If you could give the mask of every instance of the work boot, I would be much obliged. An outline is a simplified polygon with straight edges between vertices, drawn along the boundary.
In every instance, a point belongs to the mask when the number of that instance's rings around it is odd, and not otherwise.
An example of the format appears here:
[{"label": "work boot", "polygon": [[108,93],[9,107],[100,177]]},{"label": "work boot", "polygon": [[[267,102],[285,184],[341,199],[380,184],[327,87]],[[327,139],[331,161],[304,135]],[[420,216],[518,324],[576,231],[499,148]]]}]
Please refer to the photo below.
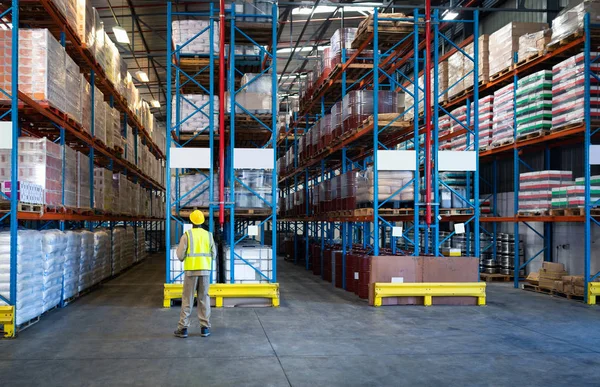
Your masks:
[{"label": "work boot", "polygon": [[188,336],[188,332],[187,328],[182,328],[184,329],[177,329],[174,333],[175,336],[181,338],[187,338]]},{"label": "work boot", "polygon": [[202,327],[201,330],[201,337],[206,337],[210,336],[210,329],[207,327]]}]

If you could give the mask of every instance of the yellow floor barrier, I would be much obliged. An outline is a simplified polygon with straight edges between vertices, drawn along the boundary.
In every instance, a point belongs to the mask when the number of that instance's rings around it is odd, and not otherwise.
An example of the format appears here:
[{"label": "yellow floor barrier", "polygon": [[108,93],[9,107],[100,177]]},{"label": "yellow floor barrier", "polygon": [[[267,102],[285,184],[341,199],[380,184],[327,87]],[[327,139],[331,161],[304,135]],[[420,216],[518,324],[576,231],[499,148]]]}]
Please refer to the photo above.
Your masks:
[{"label": "yellow floor barrier", "polygon": [[477,297],[479,306],[484,306],[486,303],[486,282],[475,282],[473,283],[374,283],[374,306],[378,307],[382,305],[382,298],[387,297],[424,297],[424,306],[432,306],[432,297],[441,296],[468,297]]},{"label": "yellow floor barrier", "polygon": [[4,338],[10,338],[14,337],[15,330],[14,321],[14,306],[0,306],[0,323],[3,327],[4,334]]},{"label": "yellow floor barrier", "polygon": [[[279,283],[266,283],[264,284],[211,284],[209,290],[209,296],[214,299],[216,308],[223,307],[223,298],[270,298],[272,301],[272,307],[279,307]],[[166,309],[171,307],[171,300],[176,299],[182,299],[183,284],[164,284],[164,300],[163,305]]]},{"label": "yellow floor barrier", "polygon": [[588,285],[588,296],[587,303],[590,305],[595,305],[596,303],[596,296],[600,295],[600,282],[590,282]]}]

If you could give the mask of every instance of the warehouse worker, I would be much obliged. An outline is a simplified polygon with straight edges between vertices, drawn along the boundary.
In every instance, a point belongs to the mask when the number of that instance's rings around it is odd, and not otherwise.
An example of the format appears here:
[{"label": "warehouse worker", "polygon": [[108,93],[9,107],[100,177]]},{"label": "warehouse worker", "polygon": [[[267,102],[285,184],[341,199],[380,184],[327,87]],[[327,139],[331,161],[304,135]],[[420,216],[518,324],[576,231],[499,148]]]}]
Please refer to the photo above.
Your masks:
[{"label": "warehouse worker", "polygon": [[201,328],[201,336],[206,337],[210,335],[210,299],[208,292],[212,264],[212,260],[216,260],[217,253],[212,233],[207,231],[200,227],[205,221],[202,211],[196,210],[190,214],[190,220],[194,226],[182,235],[176,253],[179,260],[184,262],[184,278],[181,313],[177,329],[174,333],[176,337],[184,338],[188,337],[188,330],[195,291],[197,291],[197,310]]}]

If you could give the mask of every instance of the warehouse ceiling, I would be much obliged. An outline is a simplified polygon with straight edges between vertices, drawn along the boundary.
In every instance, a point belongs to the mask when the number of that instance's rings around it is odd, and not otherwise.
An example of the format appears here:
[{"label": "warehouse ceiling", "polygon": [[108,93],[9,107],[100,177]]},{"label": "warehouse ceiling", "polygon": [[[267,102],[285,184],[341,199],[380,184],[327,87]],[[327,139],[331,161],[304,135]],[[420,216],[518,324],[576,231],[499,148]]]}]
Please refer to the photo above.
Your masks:
[{"label": "warehouse ceiling", "polygon": [[[167,9],[165,0],[92,0],[92,4],[98,11],[105,25],[105,29],[115,43],[112,27],[121,26],[128,32],[130,44],[117,44],[132,74],[141,69],[148,74],[149,82],[142,83],[135,79],[142,98],[148,101],[160,101],[161,107],[154,110],[159,120],[164,120],[166,112],[166,89]],[[277,66],[279,74],[285,71],[286,76],[281,78],[280,93],[294,93],[297,89],[296,76],[311,69],[320,53],[316,46],[328,44],[329,38],[340,27],[356,27],[367,14],[367,7],[361,8],[335,5],[323,6],[326,2],[288,1],[280,4],[279,31]],[[206,1],[173,1],[179,11],[196,12],[209,10],[210,3]],[[407,7],[415,5],[414,1],[396,1],[394,7],[400,6]],[[388,3],[380,9],[394,10]],[[314,5],[318,5],[314,13],[310,15]],[[214,2],[214,7],[218,9],[218,2]],[[295,46],[295,55],[291,56]]]}]

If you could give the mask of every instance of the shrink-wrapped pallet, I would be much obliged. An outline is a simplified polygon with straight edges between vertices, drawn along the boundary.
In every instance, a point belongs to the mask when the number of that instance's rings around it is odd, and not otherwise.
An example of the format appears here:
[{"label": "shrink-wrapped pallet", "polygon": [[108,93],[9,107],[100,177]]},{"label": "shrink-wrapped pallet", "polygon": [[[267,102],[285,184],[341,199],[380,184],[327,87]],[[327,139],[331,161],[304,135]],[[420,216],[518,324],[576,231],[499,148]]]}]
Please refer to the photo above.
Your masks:
[{"label": "shrink-wrapped pallet", "polygon": [[81,74],[80,77],[81,78],[80,82],[81,116],[81,124],[84,131],[91,135],[92,117],[92,100],[91,87],[90,83],[86,80],[83,74]]},{"label": "shrink-wrapped pallet", "polygon": [[545,51],[547,46],[551,39],[551,29],[544,29],[539,31],[526,34],[519,37],[518,50],[518,61],[522,61],[538,55],[542,55]]},{"label": "shrink-wrapped pallet", "polygon": [[70,56],[65,55],[65,102],[66,108],[65,112],[67,115],[78,123],[82,123],[81,86],[82,78],[80,72],[79,66],[72,60]]},{"label": "shrink-wrapped pallet", "polygon": [[[210,55],[210,22],[206,20],[178,20],[172,22],[172,30],[173,44],[175,48],[186,45],[180,51],[181,54],[201,54]],[[219,52],[219,22],[213,23],[213,51],[215,54]],[[205,32],[196,37],[201,31]]]},{"label": "shrink-wrapped pallet", "polygon": [[65,234],[66,241],[65,256],[65,260],[63,268],[64,285],[63,292],[63,300],[66,300],[77,295],[78,291],[81,249],[81,235],[79,232],[71,231],[66,231]]},{"label": "shrink-wrapped pallet", "polygon": [[62,293],[65,260],[65,256],[67,245],[67,240],[66,236],[62,231],[56,230],[45,230],[41,232],[42,245],[41,243],[42,255],[42,259],[41,263],[43,270],[42,285],[42,301],[43,305],[42,312],[46,312],[59,304],[61,300]]},{"label": "shrink-wrapped pallet", "polygon": [[102,211],[119,213],[118,209],[113,206],[113,175],[112,171],[97,166],[94,170],[94,208]]},{"label": "shrink-wrapped pallet", "polygon": [[[43,308],[42,292],[43,284],[43,266],[40,264],[42,260],[41,235],[38,231],[26,230],[18,231],[16,249],[17,247],[16,271],[17,275],[16,290],[16,325],[19,326],[41,315]],[[0,295],[6,299],[11,299],[10,284],[11,260],[10,255],[11,237],[10,232],[0,232]],[[7,305],[2,298],[0,300],[0,305]]]},{"label": "shrink-wrapped pallet", "polygon": [[552,125],[552,71],[548,70],[543,70],[522,78],[518,81],[516,101],[517,127],[517,137],[524,137],[533,133],[538,133],[551,129]]},{"label": "shrink-wrapped pallet", "polygon": [[544,213],[552,208],[552,195],[553,189],[572,185],[573,177],[571,171],[546,170],[535,172],[523,173],[519,175],[519,192],[518,196],[519,204],[519,211],[538,213]]},{"label": "shrink-wrapped pallet", "polygon": [[590,23],[596,23],[600,22],[600,2],[593,0],[588,1],[572,1],[552,20],[552,39],[550,44],[553,45],[574,34],[583,30],[584,26],[584,17],[587,12],[590,16]]},{"label": "shrink-wrapped pallet", "polygon": [[99,230],[94,232],[93,273],[93,283],[96,284],[109,277],[110,277],[112,269],[111,264],[111,244],[110,231],[104,230]]},{"label": "shrink-wrapped pallet", "polygon": [[510,67],[514,62],[514,53],[518,52],[519,44],[519,37],[525,34],[539,31],[549,27],[546,23],[520,22],[511,22],[490,35],[489,41],[490,57],[489,55],[490,71],[490,77]]},{"label": "shrink-wrapped pallet", "polygon": [[130,267],[135,261],[135,236],[134,231],[132,227],[126,227],[125,230],[123,248],[123,269]]},{"label": "shrink-wrapped pallet", "polygon": [[[180,96],[179,101],[176,96],[173,96],[172,101],[173,116],[172,117],[172,130],[181,133],[193,133],[205,131],[208,135],[210,128],[210,101],[212,98],[213,104],[213,129],[219,129],[219,116],[218,118],[219,101],[218,96],[212,96],[200,94],[185,94]],[[229,104],[229,98],[227,98],[225,103]],[[155,137],[159,137],[158,132]]]},{"label": "shrink-wrapped pallet", "polygon": [[[353,90],[344,96],[342,101],[341,120],[344,133],[357,129],[362,126],[364,121],[374,114],[374,92],[371,90]],[[389,113],[394,114],[401,114],[404,110],[404,93],[397,93],[393,91],[383,90],[378,91],[378,114],[385,114]],[[403,121],[400,117],[398,120]],[[395,119],[395,116],[391,119]]]},{"label": "shrink-wrapped pallet", "polygon": [[[489,81],[489,76],[490,66],[489,57],[490,53],[489,48],[489,35],[484,34],[479,36],[478,41],[478,56],[477,60],[478,66],[478,76],[479,82],[484,84]],[[474,61],[464,56],[463,65],[463,70],[462,75],[466,77],[463,80],[463,89],[466,90],[473,86],[473,80],[474,74],[472,73],[474,68]],[[465,46],[464,50],[472,59],[474,56],[474,44],[471,43]]]},{"label": "shrink-wrapped pallet", "polygon": [[121,272],[125,268],[123,265],[124,255],[124,247],[125,229],[122,227],[115,227],[112,232],[112,258],[111,262],[112,268],[112,275],[115,275]]},{"label": "shrink-wrapped pallet", "polygon": [[94,86],[94,124],[93,133],[95,138],[106,144],[107,141],[106,136],[106,109],[107,105],[104,101],[104,95],[98,88]]},{"label": "shrink-wrapped pallet", "polygon": [[496,146],[511,142],[514,137],[514,86],[512,83],[494,92],[493,111],[493,122],[492,145]]},{"label": "shrink-wrapped pallet", "polygon": [[64,154],[65,158],[64,173],[64,206],[71,208],[77,208],[78,171],[78,167],[77,163],[78,159],[78,152],[74,150],[66,145],[64,145]]},{"label": "shrink-wrapped pallet", "polygon": [[94,10],[91,4],[91,0],[77,0],[76,16],[77,34],[83,46],[90,50],[93,56],[95,47],[95,25],[94,27],[95,19]]},{"label": "shrink-wrapped pallet", "polygon": [[91,186],[90,185],[90,168],[89,157],[79,152],[77,154],[77,207],[81,209],[88,209],[92,208],[92,204],[90,200],[91,191],[90,190]]},{"label": "shrink-wrapped pallet", "polygon": [[[242,284],[247,283],[268,283],[270,278],[272,278],[273,263],[272,256],[272,246],[261,246],[251,241],[247,241],[249,242],[236,245],[234,249],[234,270],[233,275],[234,283]],[[231,270],[231,250],[230,246],[224,246],[224,261],[225,280],[229,283],[232,277]],[[216,270],[213,270],[213,278],[214,280]],[[213,259],[213,267],[216,266]]]},{"label": "shrink-wrapped pallet", "polygon": [[[392,197],[392,196],[413,178],[414,174],[410,171],[379,171],[377,183],[378,185],[378,201],[399,202],[410,201],[414,200],[414,190],[412,185],[410,185]],[[356,181],[356,198],[357,203],[374,202],[374,174],[371,166],[364,171],[357,172]]]},{"label": "shrink-wrapped pallet", "polygon": [[[20,29],[19,34],[19,75],[18,82],[20,91],[34,100],[48,105],[62,112],[66,112],[65,91],[66,72],[65,67],[65,50],[47,29]],[[5,59],[0,67],[0,71],[8,76],[0,77],[0,88],[10,94],[12,84],[10,75],[12,71],[11,49],[12,35],[12,30],[0,30],[0,42],[2,46],[0,54]],[[10,101],[6,93],[0,93],[0,101]]]},{"label": "shrink-wrapped pallet", "polygon": [[61,146],[52,142],[45,138],[40,139],[28,137],[19,138],[19,181],[34,183],[39,186],[44,190],[45,196],[44,204],[51,206],[62,206],[62,189],[63,185],[62,176],[62,162],[63,158]]},{"label": "shrink-wrapped pallet", "polygon": [[80,262],[79,278],[78,291],[80,292],[92,286],[93,282],[93,261],[94,239],[94,233],[84,230],[79,231],[81,239]]}]

